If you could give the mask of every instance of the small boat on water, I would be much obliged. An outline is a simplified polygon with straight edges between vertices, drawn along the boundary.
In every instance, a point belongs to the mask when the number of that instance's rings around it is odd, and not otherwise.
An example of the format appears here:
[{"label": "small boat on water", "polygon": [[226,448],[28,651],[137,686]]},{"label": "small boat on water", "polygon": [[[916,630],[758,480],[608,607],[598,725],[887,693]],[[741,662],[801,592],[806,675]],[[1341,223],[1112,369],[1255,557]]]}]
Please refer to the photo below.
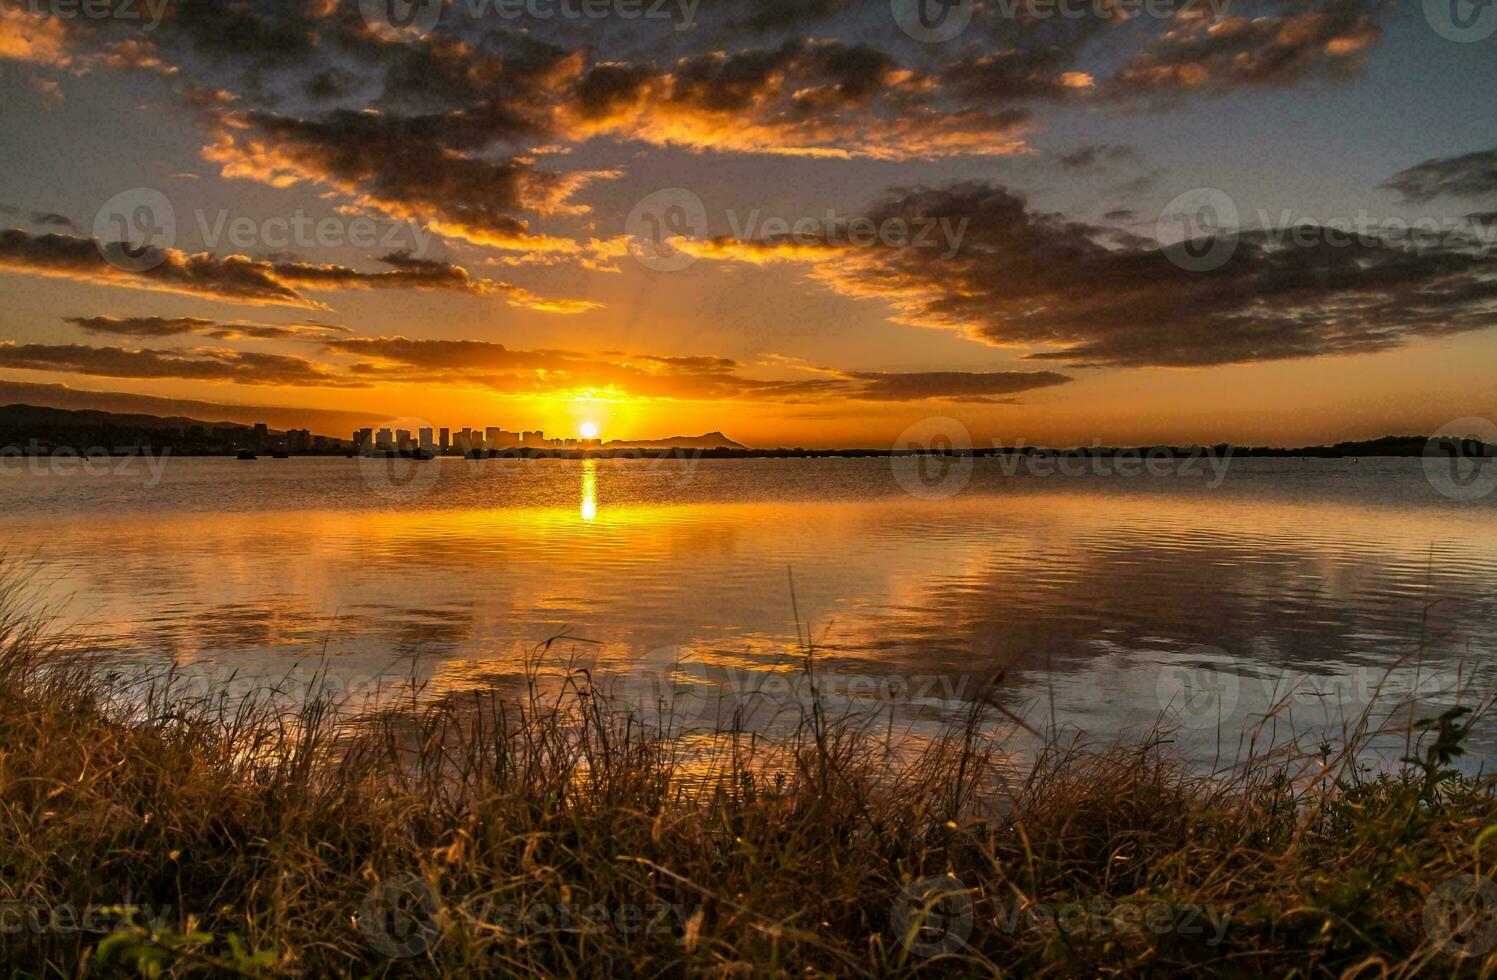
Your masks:
[{"label": "small boat on water", "polygon": [[272,455],[272,459],[282,460],[290,458],[288,451],[275,451]]},{"label": "small boat on water", "polygon": [[236,458],[239,460],[253,460],[257,459],[257,455],[252,451],[247,449],[238,451]]}]

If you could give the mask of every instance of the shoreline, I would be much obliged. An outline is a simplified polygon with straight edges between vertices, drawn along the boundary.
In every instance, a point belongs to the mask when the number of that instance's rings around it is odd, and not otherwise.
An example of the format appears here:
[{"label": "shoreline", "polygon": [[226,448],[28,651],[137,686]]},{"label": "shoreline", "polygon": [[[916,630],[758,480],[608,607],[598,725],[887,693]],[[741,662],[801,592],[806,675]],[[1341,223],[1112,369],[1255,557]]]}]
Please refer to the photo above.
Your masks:
[{"label": "shoreline", "polygon": [[785,972],[869,976],[1198,972],[1332,975],[1374,963],[1390,977],[1492,967],[1497,935],[1481,846],[1497,823],[1497,784],[1452,767],[1487,697],[1408,727],[1408,758],[1391,772],[1361,769],[1357,745],[1392,732],[1366,714],[1347,720],[1345,742],[1313,753],[1267,752],[1208,776],[1176,761],[1168,728],[1122,742],[1055,741],[1016,779],[1005,767],[1004,741],[983,733],[1003,710],[978,701],[968,716],[909,758],[890,758],[876,735],[839,721],[813,699],[795,730],[772,746],[720,732],[723,748],[707,771],[690,770],[669,715],[620,707],[544,644],[533,652],[521,692],[480,691],[374,713],[355,726],[338,723],[333,701],[315,694],[296,707],[186,693],[165,677],[140,700],[10,605],[0,609],[0,963],[38,973],[114,972],[458,976],[497,971],[564,975],[682,975]]}]

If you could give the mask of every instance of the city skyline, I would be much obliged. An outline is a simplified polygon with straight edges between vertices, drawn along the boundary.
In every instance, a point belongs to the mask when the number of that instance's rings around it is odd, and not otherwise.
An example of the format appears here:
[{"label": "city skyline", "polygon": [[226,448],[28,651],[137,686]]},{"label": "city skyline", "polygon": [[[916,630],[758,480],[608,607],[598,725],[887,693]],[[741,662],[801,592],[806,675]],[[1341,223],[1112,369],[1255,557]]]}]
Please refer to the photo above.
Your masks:
[{"label": "city skyline", "polygon": [[445,453],[449,451],[464,453],[522,448],[547,449],[600,448],[604,441],[597,437],[597,426],[590,426],[591,436],[547,438],[543,430],[508,430],[497,426],[453,428],[428,426],[412,430],[389,426],[364,427],[354,431],[351,445],[354,451],[409,452],[416,451]]}]

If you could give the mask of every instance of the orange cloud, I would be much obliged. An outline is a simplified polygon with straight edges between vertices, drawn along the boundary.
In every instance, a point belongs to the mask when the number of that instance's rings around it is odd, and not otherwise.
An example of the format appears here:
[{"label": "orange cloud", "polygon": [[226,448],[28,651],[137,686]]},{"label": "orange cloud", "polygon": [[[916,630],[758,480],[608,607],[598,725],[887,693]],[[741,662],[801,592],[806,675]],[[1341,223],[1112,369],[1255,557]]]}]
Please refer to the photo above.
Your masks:
[{"label": "orange cloud", "polygon": [[0,6],[0,59],[26,62],[63,68],[72,62],[67,49],[67,37],[64,22],[58,18],[33,15],[6,4]]}]

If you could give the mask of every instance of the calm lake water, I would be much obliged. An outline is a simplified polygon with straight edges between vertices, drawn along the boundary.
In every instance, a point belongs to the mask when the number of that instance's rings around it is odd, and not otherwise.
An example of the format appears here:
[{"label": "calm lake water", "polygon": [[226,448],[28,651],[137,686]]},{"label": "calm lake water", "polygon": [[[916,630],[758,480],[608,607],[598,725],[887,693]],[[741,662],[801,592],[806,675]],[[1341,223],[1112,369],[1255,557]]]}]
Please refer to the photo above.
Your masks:
[{"label": "calm lake water", "polygon": [[[1459,685],[1490,682],[1497,626],[1497,495],[1461,504],[1435,491],[1418,460],[1232,460],[1223,480],[1208,467],[1170,476],[1038,475],[980,459],[958,474],[909,471],[919,461],[856,459],[669,462],[256,460],[179,460],[57,464],[44,472],[24,471],[14,459],[0,481],[12,559],[32,565],[49,602],[105,654],[139,666],[176,662],[205,679],[308,677],[320,663],[354,691],[415,676],[434,692],[513,682],[536,643],[566,633],[542,658],[548,670],[576,661],[646,696],[660,678],[691,692],[685,709],[700,716],[736,707],[743,727],[769,727],[797,696],[797,618],[816,640],[826,693],[841,707],[882,711],[912,732],[950,718],[996,673],[1002,702],[1034,721],[1111,737],[1171,718],[1189,750],[1207,756],[1280,698],[1288,721],[1308,732],[1361,709],[1380,682],[1433,708],[1454,704]],[[1497,745],[1486,727],[1478,745],[1485,756]]]}]

